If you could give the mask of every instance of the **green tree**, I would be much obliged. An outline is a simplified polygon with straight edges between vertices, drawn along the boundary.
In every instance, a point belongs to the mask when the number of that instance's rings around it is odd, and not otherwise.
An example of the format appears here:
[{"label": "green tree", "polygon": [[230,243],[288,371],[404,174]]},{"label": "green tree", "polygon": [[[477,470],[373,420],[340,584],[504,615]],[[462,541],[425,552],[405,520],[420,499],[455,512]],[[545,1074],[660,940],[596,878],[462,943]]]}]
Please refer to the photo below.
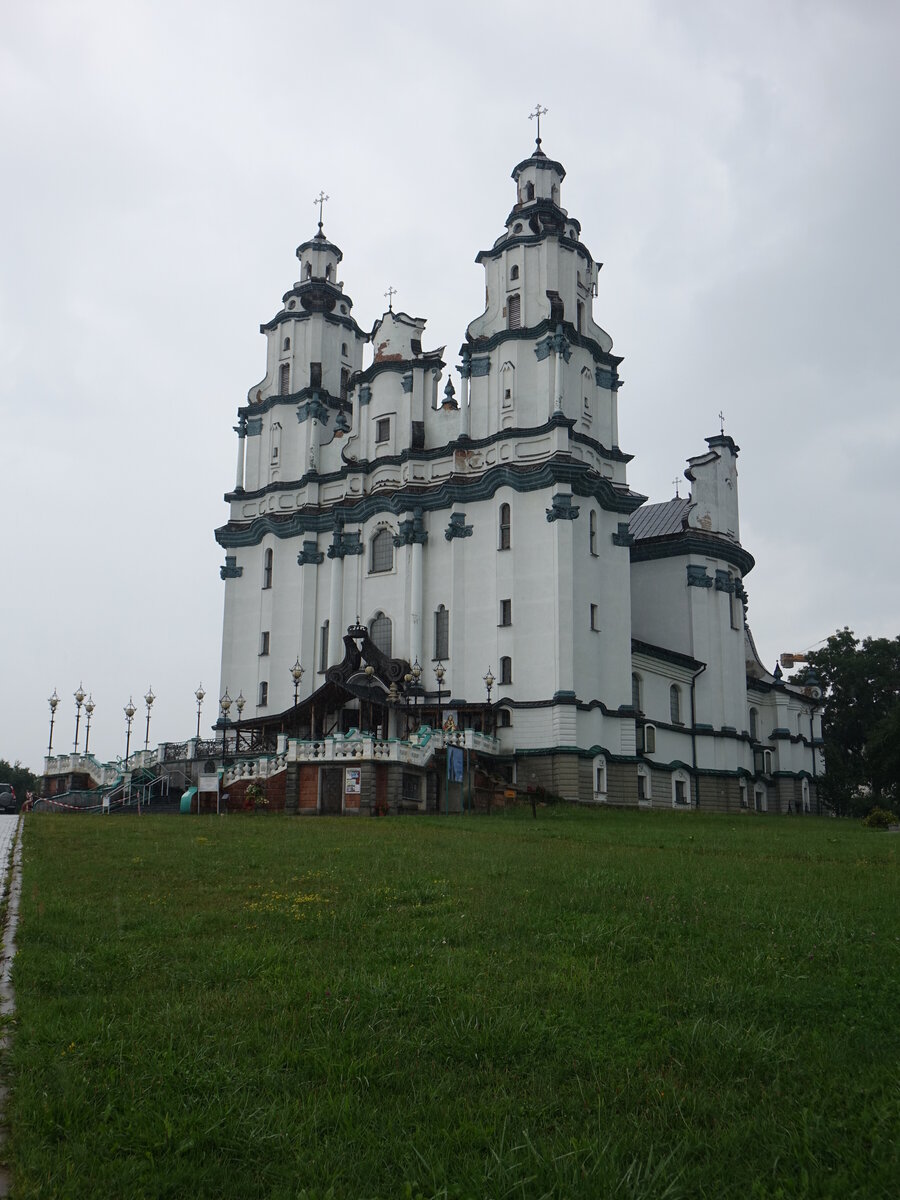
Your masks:
[{"label": "green tree", "polygon": [[808,663],[790,681],[805,684],[814,675],[823,689],[823,732],[826,773],[820,785],[823,797],[840,814],[861,815],[876,805],[897,807],[900,795],[900,638],[859,638],[847,627],[829,637],[824,647],[810,653]]},{"label": "green tree", "polygon": [[39,777],[35,775],[18,761],[12,764],[4,759],[0,759],[0,782],[12,784],[19,804],[24,802],[27,790],[37,794],[39,787]]}]

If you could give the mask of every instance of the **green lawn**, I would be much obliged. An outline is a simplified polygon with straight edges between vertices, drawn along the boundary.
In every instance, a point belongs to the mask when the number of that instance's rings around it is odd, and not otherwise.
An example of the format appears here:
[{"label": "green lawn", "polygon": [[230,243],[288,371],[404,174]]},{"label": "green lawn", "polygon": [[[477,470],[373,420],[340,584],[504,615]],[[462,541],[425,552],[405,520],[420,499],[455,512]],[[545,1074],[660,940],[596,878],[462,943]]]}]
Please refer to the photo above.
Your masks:
[{"label": "green lawn", "polygon": [[385,819],[29,817],[24,826],[24,877],[15,976],[18,1012],[12,1047],[9,1157],[17,1200],[29,1197],[466,1197],[892,1197],[900,1193],[898,838],[839,821],[668,813],[578,812],[547,808],[539,814]]}]

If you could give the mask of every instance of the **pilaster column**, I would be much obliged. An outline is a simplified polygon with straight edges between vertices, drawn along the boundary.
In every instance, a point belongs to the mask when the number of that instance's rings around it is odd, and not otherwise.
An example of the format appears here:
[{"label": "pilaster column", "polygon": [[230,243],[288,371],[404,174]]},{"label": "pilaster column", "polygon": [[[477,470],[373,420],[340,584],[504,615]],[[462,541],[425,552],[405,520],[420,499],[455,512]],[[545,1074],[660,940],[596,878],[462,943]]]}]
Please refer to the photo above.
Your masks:
[{"label": "pilaster column", "polygon": [[413,541],[410,547],[410,571],[411,593],[410,622],[410,663],[418,661],[422,665],[423,645],[422,612],[423,604],[423,567],[424,545],[419,541]]},{"label": "pilaster column", "polygon": [[238,435],[238,444],[235,486],[236,491],[243,490],[244,485],[246,431],[246,417],[241,417],[238,425],[233,428]]},{"label": "pilaster column", "polygon": [[328,666],[335,666],[343,659],[342,646],[343,578],[344,561],[342,553],[332,557],[331,566],[329,616],[328,655]]},{"label": "pilaster column", "polygon": [[469,395],[471,368],[471,362],[469,353],[463,353],[461,366],[457,368],[460,374],[459,426],[458,437],[466,439],[469,435]]}]

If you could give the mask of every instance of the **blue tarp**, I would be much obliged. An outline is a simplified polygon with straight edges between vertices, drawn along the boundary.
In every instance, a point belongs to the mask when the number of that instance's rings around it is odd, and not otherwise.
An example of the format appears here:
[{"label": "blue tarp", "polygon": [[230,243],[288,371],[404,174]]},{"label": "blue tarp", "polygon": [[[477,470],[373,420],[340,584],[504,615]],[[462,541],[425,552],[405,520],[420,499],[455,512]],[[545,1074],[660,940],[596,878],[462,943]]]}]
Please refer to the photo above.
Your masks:
[{"label": "blue tarp", "polygon": [[459,747],[447,747],[447,779],[453,782],[462,782],[464,775],[464,762],[463,749]]}]

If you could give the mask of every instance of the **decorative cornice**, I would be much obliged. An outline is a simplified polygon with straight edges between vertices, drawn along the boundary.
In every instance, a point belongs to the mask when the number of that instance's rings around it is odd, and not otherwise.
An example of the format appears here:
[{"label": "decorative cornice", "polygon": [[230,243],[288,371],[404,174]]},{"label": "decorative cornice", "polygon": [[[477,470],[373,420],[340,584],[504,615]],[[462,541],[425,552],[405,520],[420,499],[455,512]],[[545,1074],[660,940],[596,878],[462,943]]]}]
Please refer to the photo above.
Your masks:
[{"label": "decorative cornice", "polygon": [[478,377],[483,377],[489,374],[491,366],[491,360],[489,356],[485,355],[471,358],[471,375],[473,378]]},{"label": "decorative cornice", "polygon": [[[719,559],[735,567],[745,576],[753,569],[755,562],[753,556],[737,543],[725,538],[698,530],[689,530],[658,538],[642,539],[631,547],[631,562],[642,562],[674,557],[684,557],[693,554]],[[712,586],[712,578],[709,583],[701,586]]]},{"label": "decorative cornice", "polygon": [[262,431],[262,426],[263,422],[261,417],[251,417],[246,420],[245,426],[246,436],[259,436]]},{"label": "decorative cornice", "polygon": [[624,383],[618,375],[617,371],[595,366],[595,383],[600,387],[610,390],[617,391]]},{"label": "decorative cornice", "polygon": [[642,654],[648,657],[683,667],[694,672],[705,665],[705,664],[685,654],[636,639],[631,639],[632,653]]},{"label": "decorative cornice", "polygon": [[[555,458],[537,466],[505,464],[492,467],[477,477],[467,481],[450,480],[423,491],[420,485],[407,485],[387,494],[371,494],[353,503],[342,497],[341,510],[346,521],[359,524],[381,513],[399,514],[416,505],[429,512],[448,508],[457,504],[489,499],[502,487],[509,487],[518,492],[532,492],[562,484],[568,486],[578,496],[595,499],[604,510],[629,514],[639,507],[645,498],[624,488],[618,488],[583,464],[560,458]],[[300,509],[290,513],[256,517],[249,522],[230,522],[216,531],[216,539],[223,548],[258,544],[268,531],[281,539],[295,537],[303,533],[328,531],[334,524],[334,506]]]},{"label": "decorative cornice", "polygon": [[413,376],[411,370],[402,375],[401,380],[401,387],[404,394],[411,394],[413,387]]},{"label": "decorative cornice", "polygon": [[556,494],[551,499],[551,508],[545,509],[547,522],[553,522],[557,520],[574,520],[579,516],[580,506],[573,505],[571,495],[563,494]]},{"label": "decorative cornice", "polygon": [[715,569],[715,580],[714,584],[715,590],[724,592],[734,594],[735,590],[735,581],[728,571],[720,569]]},{"label": "decorative cornice", "polygon": [[[312,311],[304,309],[283,309],[269,321],[260,325],[260,332],[264,333],[277,328],[280,324],[290,321],[303,321],[316,317],[328,323],[343,326],[360,337],[364,341],[368,341],[368,336],[350,315],[324,311]],[[351,299],[338,289],[334,288],[336,302],[343,302],[347,304],[349,309],[352,305]],[[285,294],[283,299],[286,303],[289,298],[299,294],[298,289],[294,290]]]},{"label": "decorative cornice", "polygon": [[236,556],[232,556],[226,555],[225,564],[220,567],[220,578],[223,580],[230,578],[237,578],[243,575],[243,567],[236,566]]},{"label": "decorative cornice", "polygon": [[473,533],[473,525],[465,523],[465,512],[457,512],[450,515],[450,522],[444,534],[446,540],[450,541],[456,538],[462,538],[471,537]]},{"label": "decorative cornice", "polygon": [[342,410],[352,413],[352,401],[344,401],[320,387],[306,387],[295,392],[286,394],[273,393],[257,402],[242,406],[238,410],[238,419],[253,418],[260,416],[272,408],[283,405],[296,405],[315,397],[330,409],[336,411]]},{"label": "decorative cornice", "polygon": [[509,341],[523,340],[528,341],[537,341],[545,335],[555,335],[560,325],[570,346],[575,346],[588,350],[595,362],[614,370],[623,362],[622,356],[613,355],[602,349],[598,342],[577,330],[571,321],[558,322],[548,317],[536,325],[512,330],[504,329],[464,344],[460,353],[483,353],[488,352]]},{"label": "decorative cornice", "polygon": [[376,359],[368,368],[354,375],[351,382],[355,385],[372,382],[380,374],[386,372],[399,372],[403,374],[419,369],[443,368],[445,364],[439,351],[430,351],[415,359]]}]

